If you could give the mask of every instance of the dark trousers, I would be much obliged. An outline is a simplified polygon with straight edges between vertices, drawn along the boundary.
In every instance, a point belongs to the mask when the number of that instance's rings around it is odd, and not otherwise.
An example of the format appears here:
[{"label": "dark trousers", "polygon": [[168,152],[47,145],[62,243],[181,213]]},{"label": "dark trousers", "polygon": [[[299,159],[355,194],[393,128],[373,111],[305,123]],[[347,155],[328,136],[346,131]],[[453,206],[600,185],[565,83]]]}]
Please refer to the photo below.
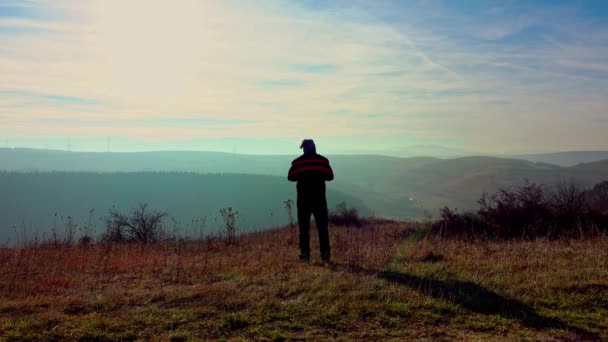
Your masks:
[{"label": "dark trousers", "polygon": [[328,213],[327,204],[325,198],[318,199],[302,198],[298,198],[297,205],[297,209],[299,228],[300,259],[306,261],[310,259],[310,233],[309,235],[311,213],[314,215],[319,237],[321,258],[325,261],[330,261],[330,247],[328,229]]}]

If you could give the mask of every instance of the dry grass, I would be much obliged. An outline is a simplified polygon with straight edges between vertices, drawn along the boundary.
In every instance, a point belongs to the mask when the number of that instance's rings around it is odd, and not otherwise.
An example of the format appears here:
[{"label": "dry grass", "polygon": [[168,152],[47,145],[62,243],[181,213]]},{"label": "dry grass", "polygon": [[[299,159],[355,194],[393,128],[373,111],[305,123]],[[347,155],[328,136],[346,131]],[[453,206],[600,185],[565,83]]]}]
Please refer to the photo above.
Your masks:
[{"label": "dry grass", "polygon": [[[364,340],[391,339],[591,339],[608,338],[608,253],[606,237],[590,240],[511,242],[470,242],[426,239],[407,224],[388,222],[371,222],[360,228],[330,227],[334,265],[323,265],[316,251],[311,264],[297,262],[297,231],[285,228],[247,235],[230,244],[214,239],[185,243],[102,245],[62,247],[40,246],[0,252],[0,340],[119,340],[152,339],[162,340],[233,339],[287,340],[296,339],[349,339]],[[311,232],[313,252],[318,245],[313,228]]]},{"label": "dry grass", "polygon": [[546,239],[503,241],[468,241],[456,239],[438,239],[431,236],[424,237],[412,243],[398,255],[391,269],[398,274],[392,276],[411,286],[418,286],[421,293],[437,298],[446,299],[482,316],[478,321],[462,321],[475,329],[495,331],[498,327],[487,320],[489,316],[509,318],[502,323],[505,331],[513,329],[514,321],[517,328],[533,329],[533,338],[550,339],[556,336],[567,340],[608,339],[608,235],[600,235],[593,238],[552,240]]}]

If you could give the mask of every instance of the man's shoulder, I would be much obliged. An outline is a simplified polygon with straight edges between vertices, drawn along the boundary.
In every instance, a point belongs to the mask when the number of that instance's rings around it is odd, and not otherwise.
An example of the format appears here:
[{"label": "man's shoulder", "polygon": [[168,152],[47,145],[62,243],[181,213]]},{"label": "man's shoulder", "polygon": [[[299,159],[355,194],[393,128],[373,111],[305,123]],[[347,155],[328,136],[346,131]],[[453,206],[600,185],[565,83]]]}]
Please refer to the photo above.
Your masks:
[{"label": "man's shoulder", "polygon": [[313,161],[315,160],[317,161],[321,160],[327,162],[329,162],[329,160],[325,157],[319,154],[304,154],[300,156],[292,161],[292,164],[301,161],[305,161],[309,160]]},{"label": "man's shoulder", "polygon": [[325,161],[325,162],[329,162],[329,160],[324,156],[319,154],[315,154],[314,157],[314,159],[319,160],[319,159]]},{"label": "man's shoulder", "polygon": [[325,156],[318,154],[317,153],[316,157],[322,159],[326,161],[329,161]]},{"label": "man's shoulder", "polygon": [[292,160],[292,164],[295,162],[299,161],[304,159],[305,155],[302,155]]}]

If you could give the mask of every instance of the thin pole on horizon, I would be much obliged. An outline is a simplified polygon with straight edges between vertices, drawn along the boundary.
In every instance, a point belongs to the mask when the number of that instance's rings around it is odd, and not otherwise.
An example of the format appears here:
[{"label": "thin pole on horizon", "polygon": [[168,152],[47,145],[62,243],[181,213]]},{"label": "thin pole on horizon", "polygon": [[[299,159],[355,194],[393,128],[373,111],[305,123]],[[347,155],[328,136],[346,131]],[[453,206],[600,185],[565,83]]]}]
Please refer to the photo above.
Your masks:
[{"label": "thin pole on horizon", "polygon": [[236,145],[233,145],[232,153],[233,155],[234,160],[235,160],[239,159],[237,157],[237,150]]},{"label": "thin pole on horizon", "polygon": [[107,139],[107,151],[109,154],[110,150],[110,136],[108,136]]}]

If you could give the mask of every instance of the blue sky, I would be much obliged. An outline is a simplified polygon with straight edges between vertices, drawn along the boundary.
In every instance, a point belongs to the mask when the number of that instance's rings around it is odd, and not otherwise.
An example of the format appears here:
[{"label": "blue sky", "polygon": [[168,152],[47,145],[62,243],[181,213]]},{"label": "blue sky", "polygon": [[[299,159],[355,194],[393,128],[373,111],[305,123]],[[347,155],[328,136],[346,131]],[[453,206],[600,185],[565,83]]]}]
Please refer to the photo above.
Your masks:
[{"label": "blue sky", "polygon": [[608,149],[608,12],[607,1],[264,1],[194,1],[94,0],[88,1],[0,0],[0,133],[6,145],[65,149],[69,139],[73,150],[106,151],[108,136],[115,151],[166,150],[213,150],[248,153],[298,153],[299,141],[305,137],[315,138],[322,153],[379,153],[397,155],[435,151],[451,151],[499,154],[548,151]]}]

